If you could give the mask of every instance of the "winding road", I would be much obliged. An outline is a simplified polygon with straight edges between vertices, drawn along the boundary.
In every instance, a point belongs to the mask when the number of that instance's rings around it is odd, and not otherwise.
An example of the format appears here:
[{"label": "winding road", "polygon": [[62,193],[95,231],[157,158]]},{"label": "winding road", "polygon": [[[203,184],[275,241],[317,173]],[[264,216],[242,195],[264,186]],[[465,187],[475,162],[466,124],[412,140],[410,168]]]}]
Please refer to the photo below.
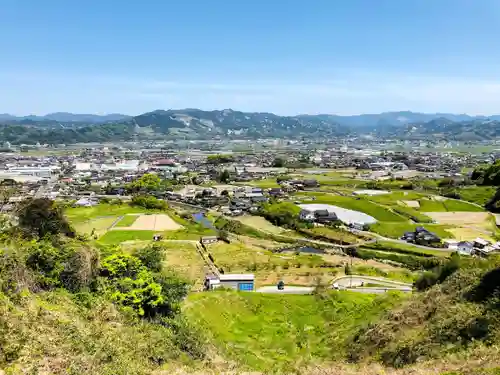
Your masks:
[{"label": "winding road", "polygon": [[[336,278],[330,283],[334,289],[361,293],[378,294],[384,293],[392,291],[396,291],[408,293],[412,291],[412,284],[392,280],[384,278],[359,275],[348,275]],[[284,289],[280,290],[275,286],[263,286],[255,291],[259,293],[280,294],[310,294],[314,291],[315,287],[293,286],[289,286],[285,285]],[[371,284],[375,286],[364,286]]]}]

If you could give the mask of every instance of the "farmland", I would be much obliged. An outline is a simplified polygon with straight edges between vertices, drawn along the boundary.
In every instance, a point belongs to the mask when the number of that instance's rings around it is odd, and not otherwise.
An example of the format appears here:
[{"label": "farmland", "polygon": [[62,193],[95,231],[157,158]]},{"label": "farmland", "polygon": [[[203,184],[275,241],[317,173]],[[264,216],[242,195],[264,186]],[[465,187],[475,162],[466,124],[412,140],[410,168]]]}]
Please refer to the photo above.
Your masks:
[{"label": "farmland", "polygon": [[173,208],[166,211],[150,210],[125,204],[120,205],[100,204],[93,207],[68,208],[65,212],[66,216],[78,232],[88,234],[94,233],[98,238],[99,242],[107,244],[119,244],[123,242],[152,240],[154,234],[161,234],[165,239],[176,240],[198,240],[201,236],[214,234],[213,229],[208,229],[188,218],[181,218]]},{"label": "farmland", "polygon": [[129,227],[134,224],[138,217],[138,215],[125,215],[116,223],[115,227]]},{"label": "farmland", "polygon": [[[365,198],[357,197],[342,196],[325,193],[301,193],[299,194],[311,197],[315,197],[314,203],[332,204],[344,208],[365,213],[380,221],[399,222],[407,221],[407,218],[394,212],[386,207],[380,205]],[[306,199],[302,201],[309,203]]]},{"label": "farmland", "polygon": [[252,216],[246,215],[248,216],[241,216],[234,219],[244,224],[255,228],[264,232],[268,232],[274,234],[280,234],[284,232],[283,228],[276,226],[271,223],[264,218],[259,216]]}]

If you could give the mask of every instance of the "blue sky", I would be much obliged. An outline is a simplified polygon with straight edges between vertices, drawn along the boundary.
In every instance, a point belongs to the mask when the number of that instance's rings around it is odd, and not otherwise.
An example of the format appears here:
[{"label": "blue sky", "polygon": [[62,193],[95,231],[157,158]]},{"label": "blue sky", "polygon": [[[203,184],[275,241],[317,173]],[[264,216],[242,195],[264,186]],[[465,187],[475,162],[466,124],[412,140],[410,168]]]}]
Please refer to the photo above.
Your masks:
[{"label": "blue sky", "polygon": [[145,0],[141,1],[95,0],[78,1],[56,0],[0,0],[0,111],[19,115],[65,111],[81,113],[117,113],[136,114],[157,109],[195,107],[205,109],[229,108],[248,111],[268,111],[280,114],[315,113],[355,114],[399,110],[485,114],[500,113],[500,0],[178,0]]}]

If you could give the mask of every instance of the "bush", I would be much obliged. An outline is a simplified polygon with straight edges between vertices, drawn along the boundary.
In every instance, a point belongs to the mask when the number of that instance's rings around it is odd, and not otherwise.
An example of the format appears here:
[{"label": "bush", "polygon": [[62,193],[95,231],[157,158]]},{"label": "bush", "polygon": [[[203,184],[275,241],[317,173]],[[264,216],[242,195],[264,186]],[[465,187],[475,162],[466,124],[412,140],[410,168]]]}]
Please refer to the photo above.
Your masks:
[{"label": "bush", "polygon": [[460,268],[460,258],[458,254],[454,253],[448,261],[444,265],[440,265],[429,272],[425,272],[413,285],[420,291],[426,290],[435,285],[443,282],[450,276]]},{"label": "bush", "polygon": [[415,281],[414,286],[418,291],[423,291],[428,289],[438,283],[438,277],[436,273],[431,271],[426,271]]},{"label": "bush", "polygon": [[430,270],[442,264],[443,260],[435,257],[429,257],[429,258],[411,255],[407,255],[395,253],[388,253],[369,250],[362,248],[358,248],[356,251],[355,256],[359,258],[367,260],[372,259],[376,259],[389,260],[394,262],[399,263],[411,270]]}]

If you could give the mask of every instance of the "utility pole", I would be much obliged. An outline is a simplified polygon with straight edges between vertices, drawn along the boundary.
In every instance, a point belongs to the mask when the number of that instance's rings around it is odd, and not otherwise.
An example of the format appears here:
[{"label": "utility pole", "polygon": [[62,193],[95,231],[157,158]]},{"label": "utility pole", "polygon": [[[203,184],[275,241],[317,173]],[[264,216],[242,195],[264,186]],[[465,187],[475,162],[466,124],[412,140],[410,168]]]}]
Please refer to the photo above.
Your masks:
[{"label": "utility pole", "polygon": [[350,257],[350,269],[349,267],[350,271],[350,289],[352,289],[352,254]]}]

